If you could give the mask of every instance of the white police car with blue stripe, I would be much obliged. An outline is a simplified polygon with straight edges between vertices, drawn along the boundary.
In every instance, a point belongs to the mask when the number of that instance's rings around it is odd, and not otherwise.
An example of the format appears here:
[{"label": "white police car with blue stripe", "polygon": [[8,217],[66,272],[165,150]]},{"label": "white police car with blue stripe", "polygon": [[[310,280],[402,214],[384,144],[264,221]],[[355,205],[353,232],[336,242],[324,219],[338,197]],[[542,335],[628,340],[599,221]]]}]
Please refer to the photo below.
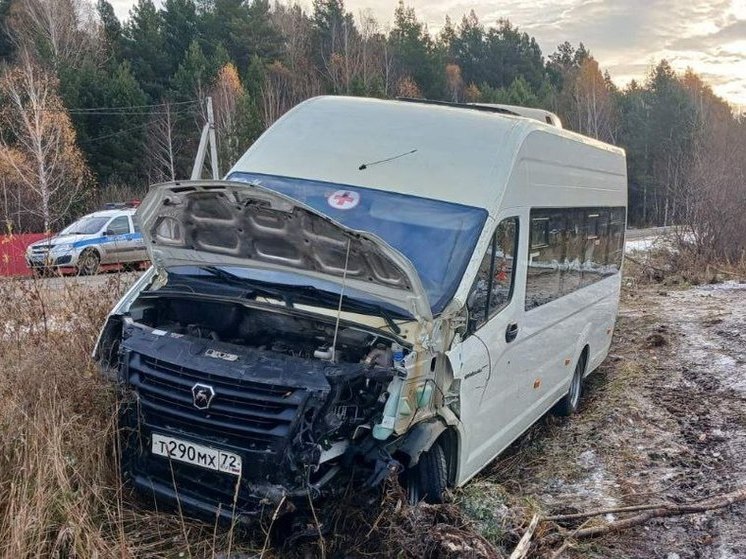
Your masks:
[{"label": "white police car with blue stripe", "polygon": [[101,265],[114,264],[131,264],[148,260],[143,237],[134,219],[135,207],[129,206],[117,205],[116,209],[109,209],[86,215],[73,223],[54,236],[33,243],[26,248],[26,260],[29,267],[36,272],[45,272],[69,268],[83,275],[95,274]]}]

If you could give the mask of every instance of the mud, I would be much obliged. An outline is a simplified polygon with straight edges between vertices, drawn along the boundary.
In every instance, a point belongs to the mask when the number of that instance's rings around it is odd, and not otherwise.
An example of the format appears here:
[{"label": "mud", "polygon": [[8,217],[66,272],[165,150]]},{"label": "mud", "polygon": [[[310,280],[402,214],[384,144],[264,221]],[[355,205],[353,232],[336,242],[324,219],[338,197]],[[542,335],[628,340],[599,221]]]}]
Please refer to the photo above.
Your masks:
[{"label": "mud", "polygon": [[[729,283],[674,291],[636,287],[625,291],[610,358],[587,380],[580,414],[568,420],[544,419],[480,477],[481,483],[499,485],[514,495],[532,500],[538,509],[550,514],[663,502],[691,502],[746,487],[746,284]],[[644,526],[576,545],[561,557],[606,558],[733,559],[746,557],[746,505],[742,504],[724,510],[653,521]],[[533,557],[547,556],[548,550],[533,549]],[[596,521],[615,520],[611,514]]]}]

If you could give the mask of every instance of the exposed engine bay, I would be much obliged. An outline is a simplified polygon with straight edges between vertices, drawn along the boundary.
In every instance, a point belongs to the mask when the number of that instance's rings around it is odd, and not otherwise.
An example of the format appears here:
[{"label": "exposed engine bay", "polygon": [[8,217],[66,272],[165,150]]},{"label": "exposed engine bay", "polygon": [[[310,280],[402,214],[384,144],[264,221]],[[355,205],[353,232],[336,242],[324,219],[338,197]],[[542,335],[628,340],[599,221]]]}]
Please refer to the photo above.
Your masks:
[{"label": "exposed engine bay", "polygon": [[191,500],[197,509],[214,514],[232,501],[236,494],[233,477],[193,465],[155,455],[156,438],[170,437],[187,445],[193,440],[197,448],[216,448],[234,454],[243,464],[238,481],[239,512],[253,515],[260,503],[277,503],[284,497],[319,495],[331,479],[355,463],[366,463],[372,485],[381,481],[389,472],[400,467],[385,443],[393,431],[394,417],[387,417],[399,413],[399,398],[404,377],[405,341],[379,330],[336,320],[286,308],[196,295],[143,292],[134,303],[123,321],[118,374],[125,398],[120,421],[125,433],[122,462],[125,475],[139,488],[169,500],[176,489],[182,502]]},{"label": "exposed engine bay", "polygon": [[[141,308],[142,316],[137,322],[144,325],[193,338],[222,342],[295,357],[330,359],[331,346],[334,342],[335,321],[322,321],[317,318],[308,318],[283,312],[271,312],[250,308],[238,303],[211,301],[179,297],[158,296],[151,305]],[[337,331],[335,358],[336,363],[358,363],[370,359],[369,363],[381,366],[392,366],[391,354],[381,350],[392,345],[393,341],[355,327],[343,326]]]}]

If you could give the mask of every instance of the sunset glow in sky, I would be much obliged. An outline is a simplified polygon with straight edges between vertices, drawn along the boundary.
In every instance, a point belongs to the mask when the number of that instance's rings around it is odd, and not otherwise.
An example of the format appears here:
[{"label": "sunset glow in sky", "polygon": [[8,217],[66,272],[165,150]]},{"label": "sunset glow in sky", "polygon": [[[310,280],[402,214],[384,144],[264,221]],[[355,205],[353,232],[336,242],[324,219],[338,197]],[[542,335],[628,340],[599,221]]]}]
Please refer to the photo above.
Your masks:
[{"label": "sunset glow in sky", "polygon": [[[406,4],[415,8],[418,18],[427,23],[432,32],[442,27],[446,14],[458,25],[462,15],[473,8],[482,23],[490,25],[500,18],[506,18],[537,39],[545,56],[554,51],[557,45],[567,40],[576,45],[581,40],[604,68],[608,70],[617,84],[624,85],[632,79],[643,79],[650,66],[662,58],[668,59],[676,69],[682,71],[689,65],[710,84],[716,93],[741,109],[746,109],[746,0],[498,0],[406,0]],[[357,15],[368,8],[384,28],[391,23],[397,0],[345,0],[347,9]],[[135,0],[111,0],[121,19],[126,17]],[[310,10],[311,0],[300,2]]]}]

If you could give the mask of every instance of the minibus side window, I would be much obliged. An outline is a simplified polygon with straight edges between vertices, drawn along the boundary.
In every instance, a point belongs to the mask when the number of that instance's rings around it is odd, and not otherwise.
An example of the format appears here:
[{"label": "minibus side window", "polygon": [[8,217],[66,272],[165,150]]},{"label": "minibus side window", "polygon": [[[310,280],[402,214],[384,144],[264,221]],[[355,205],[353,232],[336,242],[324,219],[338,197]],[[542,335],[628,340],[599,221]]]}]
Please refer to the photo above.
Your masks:
[{"label": "minibus side window", "polygon": [[511,299],[513,290],[515,271],[514,265],[518,238],[518,217],[511,217],[501,221],[493,235],[492,240],[482,260],[468,299],[470,330],[474,331],[507,306]]},{"label": "minibus side window", "polygon": [[626,215],[625,208],[612,208],[610,212],[610,217],[608,241],[608,252],[607,263],[609,274],[617,273],[621,268],[623,252],[624,252],[624,239],[625,221]]},{"label": "minibus side window", "polygon": [[585,208],[536,208],[531,210],[530,235],[527,272],[525,309],[529,310],[569,294],[619,272],[622,258],[625,217],[625,208],[589,207]]}]

